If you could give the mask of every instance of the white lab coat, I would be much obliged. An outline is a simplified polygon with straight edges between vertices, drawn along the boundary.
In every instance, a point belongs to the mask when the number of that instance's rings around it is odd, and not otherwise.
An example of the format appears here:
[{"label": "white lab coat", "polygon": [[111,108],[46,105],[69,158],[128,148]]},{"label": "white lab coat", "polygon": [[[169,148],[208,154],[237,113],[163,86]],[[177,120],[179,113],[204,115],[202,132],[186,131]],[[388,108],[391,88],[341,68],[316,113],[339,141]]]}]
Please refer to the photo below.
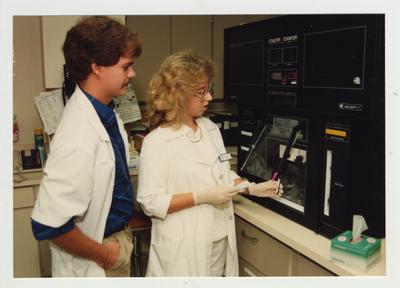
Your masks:
[{"label": "white lab coat", "polygon": [[[51,143],[49,156],[44,171],[44,176],[39,189],[39,193],[31,216],[35,221],[51,227],[58,227],[64,224],[73,216],[77,216],[76,224],[85,235],[98,242],[102,242],[107,218],[111,204],[115,173],[115,161],[113,148],[110,139],[93,106],[78,86],[65,108],[55,135]],[[51,243],[52,263],[52,277],[105,277],[105,272],[97,263],[80,257],[76,257],[68,253]],[[117,115],[120,132],[124,141],[128,160],[127,137],[122,122]]]},{"label": "white lab coat", "polygon": [[[206,156],[198,154],[193,145],[185,135],[191,129],[184,124],[178,131],[171,128],[158,128],[145,137],[142,147],[141,156],[137,199],[146,214],[152,217],[152,234],[148,266],[147,271],[147,276],[210,276],[214,213],[214,206],[207,204],[199,205],[167,215],[170,200],[173,194],[196,191],[220,185],[233,185],[233,179],[238,177],[230,168],[229,161],[219,162],[218,155],[227,153],[218,127],[208,119],[203,117],[196,120],[198,125],[202,131],[204,137],[208,137],[214,147]],[[227,220],[228,240],[229,245],[227,255],[225,272],[226,276],[238,276],[238,260],[234,220],[234,214],[232,200],[223,209]]]}]

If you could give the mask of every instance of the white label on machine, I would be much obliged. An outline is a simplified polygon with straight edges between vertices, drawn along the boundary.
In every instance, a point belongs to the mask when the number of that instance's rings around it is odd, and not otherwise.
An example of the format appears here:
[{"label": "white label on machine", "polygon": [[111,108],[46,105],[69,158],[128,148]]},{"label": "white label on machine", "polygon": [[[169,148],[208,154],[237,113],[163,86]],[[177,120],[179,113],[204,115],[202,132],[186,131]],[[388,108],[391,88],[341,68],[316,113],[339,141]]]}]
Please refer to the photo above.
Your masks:
[{"label": "white label on machine", "polygon": [[230,121],[224,121],[223,124],[224,122],[223,126],[224,130],[230,129]]},{"label": "white label on machine", "polygon": [[240,133],[242,135],[251,137],[254,135],[252,133],[247,131],[241,130]]},{"label": "white label on machine", "polygon": [[240,146],[240,149],[245,151],[249,151],[250,149],[248,147],[244,146]]},{"label": "white label on machine", "polygon": [[324,215],[329,216],[329,201],[331,185],[331,176],[332,156],[332,152],[331,150],[327,150],[326,153],[326,159],[325,184],[324,203]]}]

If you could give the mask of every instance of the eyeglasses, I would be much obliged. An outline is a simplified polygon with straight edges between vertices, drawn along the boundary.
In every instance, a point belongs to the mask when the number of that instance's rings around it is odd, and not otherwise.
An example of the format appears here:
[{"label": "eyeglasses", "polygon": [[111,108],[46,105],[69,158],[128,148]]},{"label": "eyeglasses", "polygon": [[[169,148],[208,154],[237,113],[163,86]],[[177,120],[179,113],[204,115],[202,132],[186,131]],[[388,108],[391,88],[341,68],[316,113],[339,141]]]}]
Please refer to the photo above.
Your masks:
[{"label": "eyeglasses", "polygon": [[210,84],[208,88],[202,88],[195,92],[194,96],[202,100],[206,97],[207,93],[211,93],[209,94],[214,95],[215,88],[215,84],[213,83]]}]

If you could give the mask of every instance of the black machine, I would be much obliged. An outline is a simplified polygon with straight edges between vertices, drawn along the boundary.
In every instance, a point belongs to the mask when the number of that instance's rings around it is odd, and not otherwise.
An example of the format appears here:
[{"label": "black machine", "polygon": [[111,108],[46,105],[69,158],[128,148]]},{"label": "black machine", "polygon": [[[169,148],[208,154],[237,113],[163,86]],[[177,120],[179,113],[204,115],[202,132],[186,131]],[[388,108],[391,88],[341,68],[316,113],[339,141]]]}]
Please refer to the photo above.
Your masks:
[{"label": "black machine", "polygon": [[224,96],[226,101],[239,103],[239,123],[238,166],[240,175],[256,182],[272,179],[277,172],[284,186],[284,195],[278,199],[249,198],[327,237],[332,237],[344,230],[351,230],[353,214],[363,215],[369,227],[365,234],[376,237],[385,237],[385,171],[384,72],[384,15],[372,14],[365,15],[361,14],[331,15],[288,15],[225,29],[224,48]]}]

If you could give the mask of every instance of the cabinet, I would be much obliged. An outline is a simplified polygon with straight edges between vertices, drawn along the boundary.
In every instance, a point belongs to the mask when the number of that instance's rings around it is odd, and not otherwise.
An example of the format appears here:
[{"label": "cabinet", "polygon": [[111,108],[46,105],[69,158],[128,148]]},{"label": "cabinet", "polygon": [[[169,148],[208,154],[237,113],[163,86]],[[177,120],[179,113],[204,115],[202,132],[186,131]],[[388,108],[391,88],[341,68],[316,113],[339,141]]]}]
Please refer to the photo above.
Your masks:
[{"label": "cabinet", "polygon": [[296,251],[239,217],[236,215],[236,230],[239,259],[239,275],[242,276],[333,276],[334,274],[310,260]]},{"label": "cabinet", "polygon": [[266,276],[243,258],[240,255],[239,258],[239,275],[242,276],[249,277]]},{"label": "cabinet", "polygon": [[[14,277],[51,277],[51,258],[48,240],[38,241],[33,236],[31,225],[31,218],[30,218],[39,187],[38,180],[37,184],[33,184],[25,186],[14,187],[13,192],[13,202],[14,206],[13,217],[13,239],[14,243],[13,247],[14,263]],[[35,173],[31,173],[30,177],[35,177]],[[30,180],[33,182],[36,180]]]},{"label": "cabinet", "polygon": [[14,227],[13,231],[14,247],[13,245],[14,261],[14,277],[41,277],[40,260],[39,246],[38,242],[34,237],[32,233],[30,216],[32,212],[34,203],[34,193],[38,186],[26,186],[28,187],[15,188],[13,189],[14,197],[13,201],[14,203],[14,216],[13,223]]},{"label": "cabinet", "polygon": [[[241,218],[236,216],[236,228],[238,251],[239,256],[257,269],[265,276],[285,276],[289,275],[290,251],[286,246],[247,222]],[[239,276],[245,276],[244,274]]]},{"label": "cabinet", "polygon": [[311,260],[299,253],[294,250],[291,250],[291,271],[290,276],[334,276],[336,275],[327,270]]},{"label": "cabinet", "polygon": [[[61,88],[63,81],[63,64],[65,63],[62,48],[66,36],[66,32],[83,16],[42,16],[42,34],[44,62],[45,88]],[[111,16],[115,19],[119,21],[123,24],[125,24],[125,16]]]}]

